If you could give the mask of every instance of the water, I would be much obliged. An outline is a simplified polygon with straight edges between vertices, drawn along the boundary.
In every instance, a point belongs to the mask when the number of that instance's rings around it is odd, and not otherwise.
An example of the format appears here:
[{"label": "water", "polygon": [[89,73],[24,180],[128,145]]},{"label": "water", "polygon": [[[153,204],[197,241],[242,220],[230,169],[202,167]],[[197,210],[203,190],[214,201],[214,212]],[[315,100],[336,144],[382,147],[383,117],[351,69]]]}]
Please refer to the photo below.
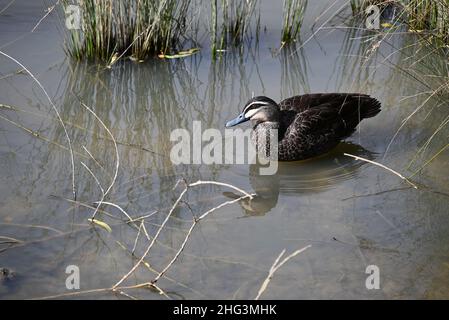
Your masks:
[{"label": "water", "polygon": [[[383,163],[407,175],[414,172],[406,169],[418,150],[439,126],[442,118],[438,102],[431,100],[399,132],[385,153],[402,120],[425,101],[423,86],[399,71],[412,63],[394,50],[414,40],[402,35],[392,37],[375,52],[368,62],[357,56],[366,42],[348,29],[329,28],[343,23],[339,17],[332,19],[311,39],[312,24],[329,3],[315,0],[309,4],[302,36],[304,45],[278,51],[282,7],[277,3],[262,2],[262,27],[259,44],[253,42],[243,54],[226,53],[221,60],[211,61],[206,42],[201,54],[175,61],[121,62],[109,70],[92,64],[75,63],[66,57],[62,48],[63,26],[55,16],[48,17],[34,33],[28,33],[42,16],[43,5],[17,1],[0,15],[0,49],[23,62],[43,84],[66,122],[75,149],[77,205],[71,202],[71,170],[64,132],[44,95],[27,75],[14,73],[20,68],[4,57],[0,59],[0,103],[13,106],[15,110],[1,108],[0,129],[0,236],[15,238],[18,242],[0,244],[0,268],[8,268],[13,274],[0,280],[0,298],[30,298],[69,293],[65,286],[67,265],[79,266],[81,290],[111,287],[137,262],[131,253],[138,230],[123,222],[124,215],[113,206],[102,207],[111,217],[100,212],[98,218],[112,226],[112,233],[88,223],[93,211],[89,206],[101,198],[101,191],[81,161],[91,168],[103,186],[110,184],[116,164],[114,146],[108,134],[95,118],[79,104],[79,99],[92,108],[111,130],[118,143],[120,163],[117,179],[107,200],[121,206],[132,217],[152,214],[145,223],[148,233],[153,236],[182,189],[182,184],[173,189],[181,177],[188,181],[211,180],[229,183],[257,195],[250,201],[246,200],[221,208],[198,224],[179,259],[157,284],[172,298],[250,299],[255,297],[273,262],[284,248],[290,253],[307,245],[313,245],[279,269],[262,297],[275,299],[320,298],[340,299],[421,298],[448,298],[449,237],[447,151],[442,153],[412,179],[420,188],[414,189],[386,170],[345,156],[345,152]],[[275,176],[259,176],[257,165],[173,165],[167,156],[171,150],[170,133],[177,128],[191,128],[194,120],[200,120],[203,128],[217,128],[224,132],[224,123],[236,115],[253,93],[267,95],[278,101],[295,94],[319,92],[356,91],[372,94],[382,102],[382,112],[373,119],[365,120],[353,136],[327,156],[302,163],[283,163]],[[193,217],[237,196],[235,190],[214,186],[202,186],[191,189],[167,226],[147,260],[155,270],[161,271],[180,247]],[[448,133],[442,130],[434,139],[425,155],[413,166],[415,170],[444,145]],[[367,265],[377,265],[380,270],[380,290],[366,290]],[[156,275],[143,266],[125,282],[130,285],[152,280]],[[131,289],[126,292],[138,298],[163,299],[157,291],[146,289]],[[73,297],[92,298],[125,298],[109,292],[97,292]],[[149,243],[141,233],[134,252],[140,257]],[[314,31],[330,17],[324,14],[316,24]],[[37,138],[24,128],[40,133]],[[96,160],[92,160],[83,147],[90,151]]]}]

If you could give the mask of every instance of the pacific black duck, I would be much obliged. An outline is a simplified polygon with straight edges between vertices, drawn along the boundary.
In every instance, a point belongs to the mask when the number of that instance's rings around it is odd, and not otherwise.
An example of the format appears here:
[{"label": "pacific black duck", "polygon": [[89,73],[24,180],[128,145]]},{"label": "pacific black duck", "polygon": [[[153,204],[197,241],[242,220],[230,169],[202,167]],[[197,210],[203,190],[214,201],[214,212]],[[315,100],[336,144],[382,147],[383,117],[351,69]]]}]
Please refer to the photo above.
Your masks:
[{"label": "pacific black duck", "polygon": [[[338,145],[340,141],[350,136],[362,119],[373,117],[379,113],[381,105],[379,101],[365,94],[353,93],[316,93],[294,96],[282,101],[278,104],[270,98],[263,96],[257,96],[248,101],[238,117],[226,123],[226,127],[231,127],[249,120],[253,120],[253,130],[251,134],[251,139],[259,152],[265,155],[269,155],[269,139],[259,139],[262,135],[267,136],[267,132],[273,129],[278,129],[278,161],[289,161],[302,160],[326,153]],[[261,140],[266,142],[260,144]]]}]

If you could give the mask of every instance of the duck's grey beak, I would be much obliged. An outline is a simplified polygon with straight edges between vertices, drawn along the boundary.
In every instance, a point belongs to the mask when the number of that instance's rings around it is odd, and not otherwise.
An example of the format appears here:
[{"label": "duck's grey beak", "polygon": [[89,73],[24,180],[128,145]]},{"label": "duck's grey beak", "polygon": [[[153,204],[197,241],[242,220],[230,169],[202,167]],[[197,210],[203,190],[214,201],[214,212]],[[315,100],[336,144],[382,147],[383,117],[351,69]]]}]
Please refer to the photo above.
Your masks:
[{"label": "duck's grey beak", "polygon": [[227,122],[225,126],[227,127],[231,127],[247,121],[251,119],[249,118],[245,118],[245,115],[242,113],[234,119]]}]

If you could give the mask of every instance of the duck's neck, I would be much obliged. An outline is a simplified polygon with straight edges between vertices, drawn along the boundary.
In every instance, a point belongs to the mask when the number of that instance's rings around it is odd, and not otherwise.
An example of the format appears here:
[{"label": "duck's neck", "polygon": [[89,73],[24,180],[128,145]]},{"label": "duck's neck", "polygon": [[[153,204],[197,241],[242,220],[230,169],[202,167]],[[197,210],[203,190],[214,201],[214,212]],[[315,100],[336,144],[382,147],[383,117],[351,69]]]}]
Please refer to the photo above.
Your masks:
[{"label": "duck's neck", "polygon": [[269,133],[269,131],[276,130],[277,132],[277,138],[279,142],[283,137],[284,133],[279,122],[277,121],[266,121],[262,122],[254,123],[253,130],[253,131],[259,135],[259,134],[263,134],[265,135]]},{"label": "duck's neck", "polygon": [[279,128],[280,126],[278,121],[266,121],[260,122],[262,121],[258,121],[254,122],[253,130],[267,130],[274,129],[279,130]]},{"label": "duck's neck", "polygon": [[[276,143],[276,148],[274,149],[270,147],[274,138],[274,141],[280,141],[279,132],[279,122],[269,121],[265,121],[263,122],[255,124],[251,133],[251,139],[255,147],[257,152],[265,158],[277,160],[277,142]],[[276,156],[271,154],[270,149],[276,152]]]}]

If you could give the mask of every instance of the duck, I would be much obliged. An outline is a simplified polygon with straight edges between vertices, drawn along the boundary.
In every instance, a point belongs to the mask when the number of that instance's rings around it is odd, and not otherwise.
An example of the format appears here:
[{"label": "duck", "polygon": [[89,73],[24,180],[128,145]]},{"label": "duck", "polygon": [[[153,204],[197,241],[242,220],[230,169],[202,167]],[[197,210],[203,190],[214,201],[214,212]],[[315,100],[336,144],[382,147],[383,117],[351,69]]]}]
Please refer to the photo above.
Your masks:
[{"label": "duck", "polygon": [[[336,147],[339,143],[352,135],[360,122],[364,119],[376,116],[381,110],[381,103],[370,95],[358,93],[312,93],[294,96],[285,99],[278,103],[266,96],[256,96],[249,100],[245,105],[242,112],[235,118],[226,123],[225,127],[229,128],[251,120],[252,124],[251,139],[258,153],[270,159],[281,161],[295,161],[304,160],[326,154]],[[277,154],[271,155],[270,150],[270,140],[266,135],[273,129],[277,131],[277,146],[271,150],[277,149]]]}]

